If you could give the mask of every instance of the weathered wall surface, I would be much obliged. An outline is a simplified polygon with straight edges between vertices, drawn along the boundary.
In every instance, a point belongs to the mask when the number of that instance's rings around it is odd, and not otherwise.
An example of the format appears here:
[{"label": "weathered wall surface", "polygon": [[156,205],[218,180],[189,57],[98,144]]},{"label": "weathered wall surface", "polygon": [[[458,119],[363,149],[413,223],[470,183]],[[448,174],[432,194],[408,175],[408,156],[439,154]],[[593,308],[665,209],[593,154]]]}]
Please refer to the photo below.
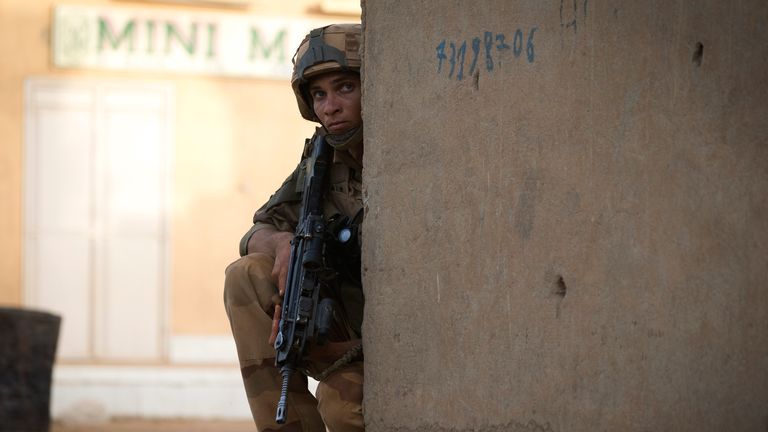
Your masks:
[{"label": "weathered wall surface", "polygon": [[585,430],[768,431],[768,121],[768,3],[761,0],[731,2],[551,0],[547,1],[417,2],[402,0],[364,3],[365,59],[366,184],[368,200],[364,257],[366,292],[366,420],[370,431],[432,431],[449,430],[574,431]]}]

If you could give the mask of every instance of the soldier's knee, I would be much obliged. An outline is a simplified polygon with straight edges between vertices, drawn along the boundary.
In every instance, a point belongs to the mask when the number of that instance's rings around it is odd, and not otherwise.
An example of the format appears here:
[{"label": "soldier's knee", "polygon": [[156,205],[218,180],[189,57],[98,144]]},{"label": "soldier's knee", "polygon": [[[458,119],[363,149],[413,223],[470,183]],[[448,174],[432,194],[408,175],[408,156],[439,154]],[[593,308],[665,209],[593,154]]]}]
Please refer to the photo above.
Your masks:
[{"label": "soldier's knee", "polygon": [[253,272],[269,275],[274,264],[274,258],[269,255],[262,253],[254,253],[242,257],[231,263],[225,270],[225,274],[226,278],[234,278],[240,276],[246,276]]},{"label": "soldier's knee", "polygon": [[364,431],[362,411],[363,385],[363,378],[362,363],[350,365],[338,372],[333,374],[320,383],[317,388],[318,410],[329,430],[333,432]]},{"label": "soldier's knee", "polygon": [[321,402],[318,405],[318,411],[329,432],[355,432],[364,431],[364,427],[362,413],[362,406],[358,404],[346,402],[342,402],[337,404],[329,404]]},{"label": "soldier's knee", "polygon": [[264,307],[268,307],[271,302],[271,297],[276,290],[271,278],[271,273],[274,262],[273,257],[260,253],[253,253],[245,256],[231,263],[225,270],[224,296],[224,303],[227,308],[238,305],[250,304],[256,301]]}]

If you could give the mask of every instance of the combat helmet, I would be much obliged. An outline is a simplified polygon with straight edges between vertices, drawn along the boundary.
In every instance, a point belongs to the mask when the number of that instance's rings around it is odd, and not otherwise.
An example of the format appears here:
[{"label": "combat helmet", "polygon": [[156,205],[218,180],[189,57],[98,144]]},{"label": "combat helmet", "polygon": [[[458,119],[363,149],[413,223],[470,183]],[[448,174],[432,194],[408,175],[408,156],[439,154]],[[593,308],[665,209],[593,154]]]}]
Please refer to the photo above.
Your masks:
[{"label": "combat helmet", "polygon": [[309,79],[323,73],[339,71],[351,71],[360,73],[361,61],[359,50],[361,38],[361,24],[334,24],[312,30],[304,39],[299,46],[293,59],[293,72],[291,80],[291,85],[296,96],[299,109],[303,118],[312,121],[318,121],[313,109],[311,99],[306,89]]}]

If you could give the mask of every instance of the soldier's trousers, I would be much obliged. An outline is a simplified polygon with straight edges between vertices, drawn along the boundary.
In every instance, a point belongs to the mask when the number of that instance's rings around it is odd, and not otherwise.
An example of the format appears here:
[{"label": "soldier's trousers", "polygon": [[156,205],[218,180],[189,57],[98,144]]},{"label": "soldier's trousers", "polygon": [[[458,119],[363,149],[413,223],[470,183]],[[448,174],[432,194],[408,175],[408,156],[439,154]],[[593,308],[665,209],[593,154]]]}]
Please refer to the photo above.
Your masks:
[{"label": "soldier's trousers", "polygon": [[281,374],[274,364],[275,350],[268,342],[272,324],[273,305],[271,300],[278,288],[270,281],[274,259],[266,254],[254,253],[241,258],[231,264],[226,270],[224,301],[237,348],[240,367],[251,412],[259,431],[298,431],[325,432],[327,427],[332,432],[363,431],[362,405],[363,383],[363,363],[358,360],[335,371],[318,384],[315,397],[307,390],[307,377],[294,372],[288,392],[286,423],[279,426],[275,421],[276,407],[279,399],[282,382]]}]

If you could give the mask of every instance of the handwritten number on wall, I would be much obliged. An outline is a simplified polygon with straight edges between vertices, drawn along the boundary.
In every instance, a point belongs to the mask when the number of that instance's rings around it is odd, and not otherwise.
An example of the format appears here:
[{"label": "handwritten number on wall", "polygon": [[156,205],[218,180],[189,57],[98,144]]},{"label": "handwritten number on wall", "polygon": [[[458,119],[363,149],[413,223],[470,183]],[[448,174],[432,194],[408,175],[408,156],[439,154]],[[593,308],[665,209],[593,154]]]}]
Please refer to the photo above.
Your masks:
[{"label": "handwritten number on wall", "polygon": [[522,52],[523,42],[523,34],[522,32],[519,28],[515,33],[514,37],[513,48],[514,58],[518,58]]},{"label": "handwritten number on wall", "polygon": [[485,32],[484,39],[485,50],[486,56],[486,67],[489,72],[493,70],[494,65],[491,53],[493,42],[493,34],[490,32]]},{"label": "handwritten number on wall", "polygon": [[470,68],[470,75],[474,74],[475,69],[477,64],[477,59],[479,54],[480,46],[480,39],[479,37],[475,37],[472,42],[473,57]]},{"label": "handwritten number on wall", "polygon": [[[496,36],[496,40],[498,43],[495,48],[499,51],[499,55],[501,58],[501,52],[510,50],[511,48],[505,41],[506,36],[503,34],[497,34]],[[499,65],[501,68],[501,60],[499,60]]]},{"label": "handwritten number on wall", "polygon": [[438,45],[436,49],[437,53],[438,65],[438,73],[439,75],[442,70],[442,66],[443,62],[446,58],[445,51],[445,39],[438,44]]},{"label": "handwritten number on wall", "polygon": [[457,80],[461,81],[463,78],[463,73],[464,63],[466,51],[466,41],[464,41],[458,50],[458,55],[459,59],[458,59],[460,67],[459,66],[459,71],[457,75]]},{"label": "handwritten number on wall", "polygon": [[533,27],[530,31],[528,38],[527,47],[526,46],[527,58],[528,62],[531,63],[534,61],[535,57],[535,51],[533,43],[533,37],[534,33],[537,29],[537,27]]},{"label": "handwritten number on wall", "polygon": [[[482,49],[485,59],[485,69],[489,72],[493,72],[497,64],[501,67],[501,60],[507,52],[511,51],[515,59],[522,55],[524,42],[527,62],[532,64],[535,60],[534,35],[538,27],[532,27],[528,33],[527,41],[524,41],[525,37],[522,29],[517,29],[514,33],[511,47],[507,42],[507,36],[503,33],[484,32],[482,37],[474,37],[471,41],[471,50],[468,71],[469,75],[473,75],[476,71],[478,59]],[[446,60],[450,66],[447,75],[450,80],[454,77],[460,81],[465,78],[464,69],[467,58],[468,40],[457,42],[443,39],[436,45],[437,72],[439,76],[443,71],[443,65]]]}]

